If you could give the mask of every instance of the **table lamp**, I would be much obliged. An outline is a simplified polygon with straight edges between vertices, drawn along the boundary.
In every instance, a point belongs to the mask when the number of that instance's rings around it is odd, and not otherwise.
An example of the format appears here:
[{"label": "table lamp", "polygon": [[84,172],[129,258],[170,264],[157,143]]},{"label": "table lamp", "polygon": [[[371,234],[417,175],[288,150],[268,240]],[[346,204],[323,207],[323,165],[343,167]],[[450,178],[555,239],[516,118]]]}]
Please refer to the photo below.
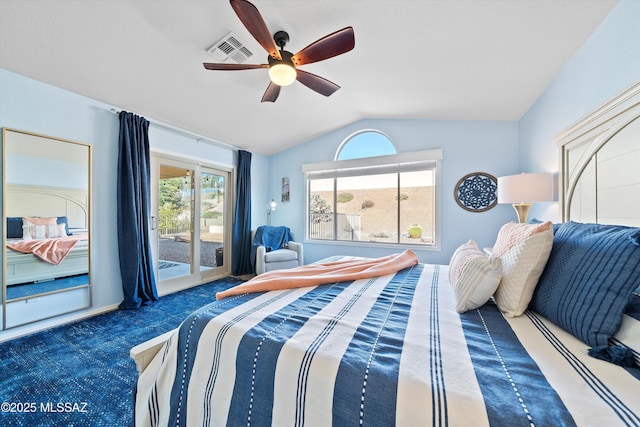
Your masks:
[{"label": "table lamp", "polygon": [[529,210],[534,202],[548,202],[553,201],[552,173],[522,173],[521,174],[498,177],[498,203],[511,203],[517,214],[519,223],[526,223]]}]

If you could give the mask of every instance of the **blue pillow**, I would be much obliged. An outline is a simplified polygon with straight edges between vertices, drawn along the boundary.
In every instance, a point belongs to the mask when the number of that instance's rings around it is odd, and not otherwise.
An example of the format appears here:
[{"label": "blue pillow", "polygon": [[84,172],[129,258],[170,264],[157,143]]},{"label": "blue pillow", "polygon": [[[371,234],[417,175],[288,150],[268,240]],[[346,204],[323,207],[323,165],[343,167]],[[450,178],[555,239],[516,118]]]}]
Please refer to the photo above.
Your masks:
[{"label": "blue pillow", "polygon": [[23,238],[23,228],[22,230],[23,222],[22,217],[7,217],[6,221],[7,221],[6,227],[7,238]]},{"label": "blue pillow", "polygon": [[555,234],[552,250],[547,264],[541,276],[530,305],[531,309],[539,313],[592,347],[609,346],[609,339],[613,337],[620,327],[625,309],[631,299],[632,293],[640,281],[640,247],[630,239],[639,229],[630,227],[569,222],[561,225]]},{"label": "blue pillow", "polygon": [[73,234],[69,231],[68,220],[66,216],[59,216],[61,217],[57,217],[57,219],[56,223],[59,224],[64,224],[65,226],[65,230],[67,235],[71,235]]},{"label": "blue pillow", "polygon": [[626,315],[635,319],[636,320],[640,321],[640,295],[634,294],[631,299],[630,303],[629,304],[626,308],[625,313]]}]

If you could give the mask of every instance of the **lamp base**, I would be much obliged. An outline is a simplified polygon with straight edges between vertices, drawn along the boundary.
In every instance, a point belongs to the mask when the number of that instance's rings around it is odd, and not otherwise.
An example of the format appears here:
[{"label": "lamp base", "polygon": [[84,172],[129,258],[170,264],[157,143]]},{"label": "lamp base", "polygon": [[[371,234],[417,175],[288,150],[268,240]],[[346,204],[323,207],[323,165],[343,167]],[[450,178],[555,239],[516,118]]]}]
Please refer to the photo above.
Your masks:
[{"label": "lamp base", "polygon": [[532,204],[524,203],[519,203],[515,204],[512,204],[513,207],[517,214],[519,223],[525,223],[527,222],[527,218],[529,211],[532,206]]}]

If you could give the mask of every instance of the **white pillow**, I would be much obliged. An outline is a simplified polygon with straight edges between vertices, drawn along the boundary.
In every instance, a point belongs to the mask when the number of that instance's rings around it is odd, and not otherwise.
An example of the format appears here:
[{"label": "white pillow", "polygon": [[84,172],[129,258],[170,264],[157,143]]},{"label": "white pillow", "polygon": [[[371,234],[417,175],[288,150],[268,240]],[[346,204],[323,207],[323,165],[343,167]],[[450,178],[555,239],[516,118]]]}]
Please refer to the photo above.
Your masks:
[{"label": "white pillow", "polygon": [[57,217],[22,217],[23,221],[23,240],[40,239],[51,237],[58,237],[57,221]]},{"label": "white pillow", "polygon": [[492,296],[499,284],[502,276],[502,267],[500,257],[488,257],[481,251],[473,240],[470,240],[456,249],[451,259],[449,268],[449,279],[456,298],[456,311],[460,313],[477,308],[485,304]]},{"label": "white pillow", "polygon": [[32,234],[33,239],[43,239],[47,237],[47,227],[48,226],[44,225],[37,224],[32,226],[31,230]]},{"label": "white pillow", "polygon": [[519,223],[511,222],[503,225],[500,229],[492,250],[492,256],[502,256],[507,251],[530,236],[532,235],[552,228],[552,223],[549,221],[545,221],[547,222],[530,224],[526,223]]},{"label": "white pillow", "polygon": [[553,229],[550,227],[525,238],[518,243],[514,245],[500,256],[503,269],[503,275],[497,290],[494,295],[494,299],[499,309],[508,317],[520,316],[526,310],[533,295],[536,286],[548,259],[551,251],[553,240]]},{"label": "white pillow", "polygon": [[32,240],[31,231],[32,226],[33,228],[33,224],[27,223],[23,223],[22,230],[23,228],[23,233],[22,240],[28,241],[26,240]]},{"label": "white pillow", "polygon": [[48,225],[47,226],[47,236],[48,238],[52,238],[59,237],[58,232],[58,225],[56,224],[50,224]]}]

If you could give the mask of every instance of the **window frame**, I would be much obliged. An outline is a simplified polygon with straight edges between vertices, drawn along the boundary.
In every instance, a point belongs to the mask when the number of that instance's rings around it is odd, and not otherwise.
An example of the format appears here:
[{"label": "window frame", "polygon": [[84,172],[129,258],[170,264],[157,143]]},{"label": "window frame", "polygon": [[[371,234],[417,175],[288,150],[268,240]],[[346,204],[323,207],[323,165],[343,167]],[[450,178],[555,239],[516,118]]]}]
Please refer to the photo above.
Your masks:
[{"label": "window frame", "polygon": [[[331,161],[307,164],[302,165],[305,183],[305,243],[337,245],[394,248],[404,248],[408,246],[413,249],[429,251],[441,251],[441,229],[440,225],[441,211],[441,162],[443,155],[443,149],[432,149],[429,150],[391,155],[335,161]],[[338,240],[336,235],[333,239],[314,239],[309,236],[310,218],[309,212],[310,206],[310,183],[312,179],[333,178],[335,187],[335,179],[340,177],[365,175],[374,173],[419,171],[417,170],[434,170],[434,199],[435,203],[434,212],[435,217],[434,224],[435,239],[433,244],[385,243],[381,242]],[[332,215],[336,216],[336,201],[332,200]]]}]

